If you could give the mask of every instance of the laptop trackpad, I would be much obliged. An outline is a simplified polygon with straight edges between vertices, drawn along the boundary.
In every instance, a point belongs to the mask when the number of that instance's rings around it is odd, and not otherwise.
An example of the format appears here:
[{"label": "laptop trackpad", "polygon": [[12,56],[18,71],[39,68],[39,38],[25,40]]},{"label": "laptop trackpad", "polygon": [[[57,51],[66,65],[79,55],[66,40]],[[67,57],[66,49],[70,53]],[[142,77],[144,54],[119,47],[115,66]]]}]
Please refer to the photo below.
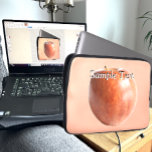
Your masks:
[{"label": "laptop trackpad", "polygon": [[44,114],[56,114],[60,112],[60,109],[61,105],[60,107],[61,102],[61,98],[58,96],[56,97],[50,97],[40,98],[34,99],[33,106],[33,114],[39,114],[37,115]]}]

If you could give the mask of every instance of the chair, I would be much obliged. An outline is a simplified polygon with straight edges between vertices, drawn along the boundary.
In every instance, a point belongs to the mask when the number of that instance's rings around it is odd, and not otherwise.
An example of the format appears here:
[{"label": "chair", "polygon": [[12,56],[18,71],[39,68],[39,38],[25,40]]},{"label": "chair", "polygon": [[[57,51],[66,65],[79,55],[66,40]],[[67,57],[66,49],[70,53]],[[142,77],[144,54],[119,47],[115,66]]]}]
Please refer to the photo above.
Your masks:
[{"label": "chair", "polygon": [[7,76],[7,71],[3,61],[2,47],[1,44],[1,35],[0,37],[0,95],[1,97],[2,87],[2,81],[5,76]]}]

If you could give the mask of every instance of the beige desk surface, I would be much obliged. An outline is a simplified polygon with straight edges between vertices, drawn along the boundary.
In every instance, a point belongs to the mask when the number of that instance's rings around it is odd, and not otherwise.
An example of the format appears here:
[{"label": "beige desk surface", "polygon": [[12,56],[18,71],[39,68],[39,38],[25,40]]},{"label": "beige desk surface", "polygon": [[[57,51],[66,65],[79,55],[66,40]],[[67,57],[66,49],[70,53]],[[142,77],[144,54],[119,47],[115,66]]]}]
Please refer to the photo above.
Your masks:
[{"label": "beige desk surface", "polygon": [[[121,141],[122,149],[123,152],[125,151],[128,152],[133,152],[137,151],[148,142],[151,140],[152,140],[152,109],[150,109],[150,120],[149,127],[145,129],[136,131],[126,131],[120,132],[118,133]],[[99,133],[95,134],[86,134],[80,135],[80,139],[81,138],[87,143],[91,145],[96,151],[113,152],[118,152],[118,140],[115,133]],[[145,137],[143,138],[140,137],[140,133],[141,134],[143,133]]]}]

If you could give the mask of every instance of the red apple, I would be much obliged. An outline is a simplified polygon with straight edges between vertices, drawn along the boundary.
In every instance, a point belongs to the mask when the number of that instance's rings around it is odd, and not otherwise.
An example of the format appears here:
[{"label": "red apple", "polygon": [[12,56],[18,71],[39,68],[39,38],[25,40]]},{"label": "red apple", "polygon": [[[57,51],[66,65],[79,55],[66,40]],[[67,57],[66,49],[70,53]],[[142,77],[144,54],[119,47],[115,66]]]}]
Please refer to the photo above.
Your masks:
[{"label": "red apple", "polygon": [[[132,76],[130,73],[123,69],[116,69],[112,68],[114,69],[106,69],[100,70],[93,72],[93,75],[90,81],[89,98],[89,102],[93,113],[94,113],[98,120],[107,125],[118,125],[125,120],[126,120],[133,110],[135,106],[137,93],[136,84],[132,73]],[[107,76],[106,78],[104,77]]]},{"label": "red apple", "polygon": [[46,56],[50,58],[54,56],[55,52],[55,47],[54,43],[50,41],[51,42],[45,42],[44,45],[44,51],[46,55]]}]

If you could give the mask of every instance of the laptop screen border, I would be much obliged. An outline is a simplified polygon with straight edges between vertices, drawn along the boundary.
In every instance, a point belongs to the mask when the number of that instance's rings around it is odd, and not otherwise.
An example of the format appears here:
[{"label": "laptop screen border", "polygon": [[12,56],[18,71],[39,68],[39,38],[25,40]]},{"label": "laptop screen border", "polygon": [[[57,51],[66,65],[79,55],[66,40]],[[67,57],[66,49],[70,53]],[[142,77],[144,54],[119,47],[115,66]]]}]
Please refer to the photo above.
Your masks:
[{"label": "laptop screen border", "polygon": [[59,74],[63,72],[63,69],[64,65],[45,66],[41,66],[35,67],[37,66],[31,67],[18,67],[14,66],[16,67],[11,66],[11,64],[9,62],[8,51],[6,38],[5,23],[6,22],[22,22],[39,23],[43,23],[60,24],[67,24],[80,25],[84,25],[85,29],[86,32],[87,28],[87,24],[85,23],[69,22],[56,22],[46,21],[30,20],[16,20],[8,19],[4,19],[2,20],[3,28],[3,29],[5,45],[7,59],[8,69],[10,74],[32,74],[30,73],[35,74],[46,74],[59,73]]}]

